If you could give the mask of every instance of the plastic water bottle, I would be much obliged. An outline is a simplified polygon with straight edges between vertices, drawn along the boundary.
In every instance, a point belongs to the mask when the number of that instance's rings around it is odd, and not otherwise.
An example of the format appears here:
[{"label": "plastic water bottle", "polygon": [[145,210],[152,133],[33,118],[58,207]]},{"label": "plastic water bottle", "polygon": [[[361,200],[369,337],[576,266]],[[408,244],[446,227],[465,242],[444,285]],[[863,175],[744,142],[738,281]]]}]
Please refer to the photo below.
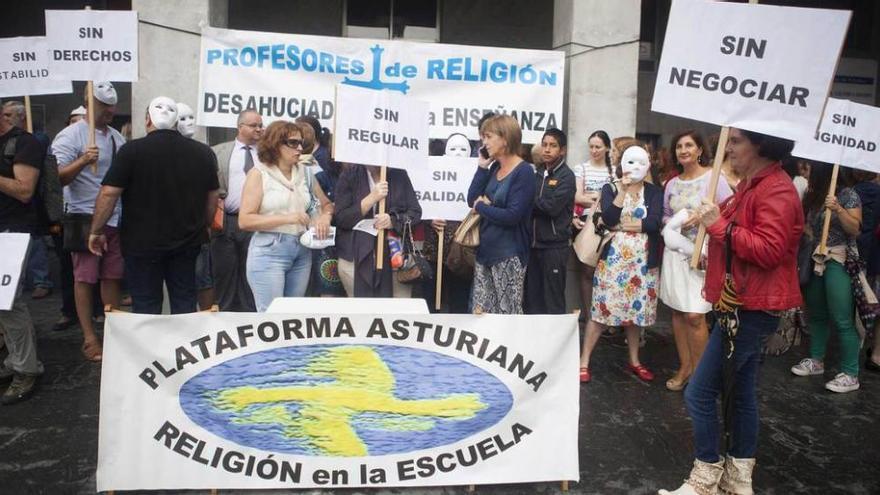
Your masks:
[{"label": "plastic water bottle", "polygon": [[400,240],[396,235],[388,231],[387,234],[391,268],[397,269],[404,265],[404,256]]}]

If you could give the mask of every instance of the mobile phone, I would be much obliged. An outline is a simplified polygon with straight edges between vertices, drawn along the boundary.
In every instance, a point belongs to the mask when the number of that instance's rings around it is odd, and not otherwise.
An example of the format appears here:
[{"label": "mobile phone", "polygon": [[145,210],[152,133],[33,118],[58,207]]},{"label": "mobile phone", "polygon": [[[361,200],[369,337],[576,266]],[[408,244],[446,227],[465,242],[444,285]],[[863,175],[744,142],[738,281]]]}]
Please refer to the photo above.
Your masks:
[{"label": "mobile phone", "polygon": [[490,156],[485,146],[481,146],[479,149],[479,153],[481,157],[485,159],[489,159],[491,157]]}]

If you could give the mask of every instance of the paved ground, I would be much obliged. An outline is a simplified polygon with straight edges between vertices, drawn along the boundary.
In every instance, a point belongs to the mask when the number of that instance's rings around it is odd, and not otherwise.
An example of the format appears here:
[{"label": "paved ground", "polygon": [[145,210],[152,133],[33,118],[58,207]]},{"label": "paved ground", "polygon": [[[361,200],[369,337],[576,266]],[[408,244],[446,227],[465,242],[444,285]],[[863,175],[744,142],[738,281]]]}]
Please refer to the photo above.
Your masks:
[{"label": "paved ground", "polygon": [[[786,370],[806,352],[802,346],[779,358],[768,358],[762,366],[760,392],[761,438],[755,482],[759,494],[812,493],[880,494],[880,446],[877,412],[880,407],[880,375],[862,372],[862,390],[841,396],[824,391],[822,377],[795,378]],[[658,381],[646,385],[624,371],[625,351],[621,341],[603,340],[594,359],[594,382],[581,388],[580,458],[581,481],[571,485],[571,494],[649,494],[661,487],[677,486],[689,469],[692,445],[690,423],[686,416],[681,394],[666,391],[662,384],[675,366],[674,349],[668,331],[668,316],[663,316],[657,328],[649,334],[644,362],[658,374]],[[78,327],[62,332],[51,332],[61,300],[56,294],[31,306],[39,334],[39,351],[47,371],[34,398],[14,406],[0,407],[0,495],[94,493],[97,450],[99,366],[84,361],[79,353],[80,340]],[[528,494],[559,493],[559,484],[541,484],[477,487],[477,494]],[[426,490],[340,490],[335,493],[462,494],[466,490],[458,487]]]}]

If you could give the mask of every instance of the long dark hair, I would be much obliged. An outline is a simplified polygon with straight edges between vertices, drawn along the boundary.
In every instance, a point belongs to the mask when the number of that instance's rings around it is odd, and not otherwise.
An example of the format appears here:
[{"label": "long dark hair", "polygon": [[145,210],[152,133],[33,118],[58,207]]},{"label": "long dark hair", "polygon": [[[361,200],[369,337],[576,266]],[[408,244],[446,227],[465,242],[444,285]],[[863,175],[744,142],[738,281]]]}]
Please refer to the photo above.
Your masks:
[{"label": "long dark hair", "polygon": [[[825,199],[828,194],[831,181],[833,167],[830,163],[812,161],[807,190],[806,189],[802,203],[805,215],[821,210],[824,204]],[[851,169],[841,166],[839,170],[837,183],[834,193],[836,196],[842,189],[853,186]]]},{"label": "long dark hair", "polygon": [[600,139],[606,147],[605,158],[605,164],[608,171],[609,177],[614,177],[614,170],[611,163],[610,153],[611,147],[611,141],[609,136],[606,131],[602,130],[597,130],[588,136],[588,144],[590,139],[596,137]]},{"label": "long dark hair", "polygon": [[679,174],[683,173],[683,166],[678,162],[677,157],[676,148],[679,141],[685,137],[691,137],[695,143],[702,151],[698,159],[698,164],[703,167],[708,166],[711,161],[711,150],[707,147],[706,142],[701,133],[693,129],[688,129],[680,132],[672,137],[669,151],[675,168]]}]

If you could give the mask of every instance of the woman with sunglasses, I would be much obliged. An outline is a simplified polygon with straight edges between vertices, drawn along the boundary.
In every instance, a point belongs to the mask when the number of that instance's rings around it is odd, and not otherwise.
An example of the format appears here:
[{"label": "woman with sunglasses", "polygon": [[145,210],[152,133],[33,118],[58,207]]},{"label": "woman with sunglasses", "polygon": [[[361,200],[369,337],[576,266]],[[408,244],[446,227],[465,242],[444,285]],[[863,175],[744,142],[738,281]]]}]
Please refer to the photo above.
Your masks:
[{"label": "woman with sunglasses", "polygon": [[303,148],[303,125],[277,120],[266,128],[258,143],[258,163],[247,173],[239,215],[239,226],[242,230],[254,232],[249,245],[246,266],[247,279],[253,293],[257,312],[264,312],[275,297],[302,297],[308,286],[311,264],[311,251],[300,244],[299,239],[306,229],[314,226],[318,238],[326,237],[332,214],[332,207],[318,184],[307,168],[298,164]]}]

